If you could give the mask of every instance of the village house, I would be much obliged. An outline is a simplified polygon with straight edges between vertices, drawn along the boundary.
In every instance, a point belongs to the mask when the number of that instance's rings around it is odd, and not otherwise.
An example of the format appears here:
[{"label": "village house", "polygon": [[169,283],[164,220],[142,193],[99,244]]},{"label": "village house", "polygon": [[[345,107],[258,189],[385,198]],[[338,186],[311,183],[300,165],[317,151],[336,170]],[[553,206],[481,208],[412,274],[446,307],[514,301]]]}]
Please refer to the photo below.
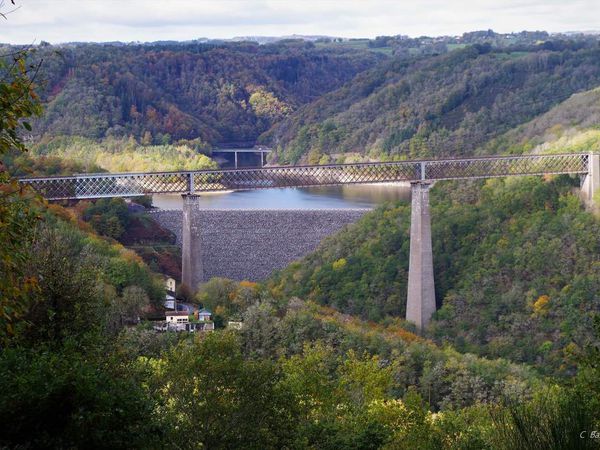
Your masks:
[{"label": "village house", "polygon": [[166,311],[166,321],[164,326],[160,326],[154,327],[158,331],[174,331],[178,332],[183,331],[193,332],[206,331],[214,331],[214,321],[212,323],[210,311],[202,310],[206,312],[200,316],[191,315],[186,311]]},{"label": "village house", "polygon": [[198,311],[198,321],[202,322],[211,321],[211,318],[212,314],[209,310],[205,309],[200,309],[202,310]]},{"label": "village house", "polygon": [[165,280],[165,286],[167,291],[174,295],[176,290],[176,280],[171,277],[167,277]]},{"label": "village house", "polygon": [[168,311],[166,314],[166,323],[168,328],[177,329],[179,325],[185,326],[185,324],[189,323],[189,316],[187,312],[179,311]]},{"label": "village house", "polygon": [[176,280],[170,277],[165,278],[165,284],[166,292],[164,306],[165,308],[174,310],[176,306],[176,299],[175,295],[176,295]]}]

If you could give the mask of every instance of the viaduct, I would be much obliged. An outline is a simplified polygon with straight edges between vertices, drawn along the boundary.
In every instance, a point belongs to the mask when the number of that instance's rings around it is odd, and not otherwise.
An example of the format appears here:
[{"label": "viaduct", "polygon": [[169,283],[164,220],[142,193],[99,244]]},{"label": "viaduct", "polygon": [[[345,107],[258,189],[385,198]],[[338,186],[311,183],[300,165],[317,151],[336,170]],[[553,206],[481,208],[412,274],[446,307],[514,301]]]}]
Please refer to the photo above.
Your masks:
[{"label": "viaduct", "polygon": [[191,286],[202,272],[198,234],[199,219],[198,197],[202,192],[313,186],[407,181],[411,183],[412,203],[410,237],[410,251],[406,319],[414,323],[419,330],[426,327],[436,309],[434,283],[429,191],[434,181],[472,179],[513,176],[557,174],[581,175],[581,197],[588,207],[593,207],[595,193],[600,192],[600,154],[588,153],[567,154],[483,157],[478,158],[444,159],[375,163],[346,164],[315,166],[291,166],[201,171],[105,174],[87,174],[68,177],[24,178],[19,180],[22,184],[29,185],[49,200],[78,199],[90,199],[108,197],[128,197],[159,193],[181,193],[184,197],[182,243],[182,256],[183,282]]}]

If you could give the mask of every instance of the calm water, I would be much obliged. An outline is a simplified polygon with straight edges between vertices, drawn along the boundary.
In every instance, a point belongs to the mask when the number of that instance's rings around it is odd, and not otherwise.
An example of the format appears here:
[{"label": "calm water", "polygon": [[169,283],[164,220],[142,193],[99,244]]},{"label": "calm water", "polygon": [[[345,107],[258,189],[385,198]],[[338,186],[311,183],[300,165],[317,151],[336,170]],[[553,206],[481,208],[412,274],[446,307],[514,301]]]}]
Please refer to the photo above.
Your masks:
[{"label": "calm water", "polygon": [[[318,209],[341,208],[360,208],[371,207],[387,201],[403,200],[408,201],[410,197],[410,185],[406,183],[390,184],[328,186],[304,188],[288,188],[203,194],[200,199],[203,208],[208,209]],[[153,205],[162,209],[182,209],[182,199],[180,195],[153,195]]]}]

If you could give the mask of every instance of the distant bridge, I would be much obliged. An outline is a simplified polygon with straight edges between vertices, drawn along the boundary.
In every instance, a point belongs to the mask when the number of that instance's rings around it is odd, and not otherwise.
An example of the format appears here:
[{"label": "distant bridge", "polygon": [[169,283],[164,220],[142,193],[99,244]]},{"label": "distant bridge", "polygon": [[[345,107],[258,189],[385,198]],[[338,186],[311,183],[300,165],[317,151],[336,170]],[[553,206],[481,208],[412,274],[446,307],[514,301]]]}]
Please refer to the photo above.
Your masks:
[{"label": "distant bridge", "polygon": [[219,155],[219,154],[223,155],[234,154],[234,159],[233,164],[235,169],[238,169],[240,167],[238,159],[238,155],[245,155],[249,154],[254,155],[259,157],[259,162],[258,167],[264,167],[266,164],[266,159],[268,154],[271,153],[271,150],[266,148],[262,148],[218,148],[211,151],[211,156]]},{"label": "distant bridge", "polygon": [[406,317],[420,329],[426,326],[436,309],[434,286],[430,215],[429,210],[429,190],[433,182],[440,180],[458,180],[513,176],[559,174],[582,175],[581,196],[588,206],[594,202],[593,194],[600,189],[600,155],[591,153],[574,154],[501,156],[470,158],[417,160],[409,161],[309,166],[295,166],[193,171],[103,174],[87,174],[65,177],[40,177],[19,179],[21,183],[32,187],[49,200],[91,199],[109,197],[126,197],[167,193],[184,194],[182,262],[182,281],[193,289],[202,278],[202,251],[199,236],[201,211],[197,199],[202,192],[353,184],[364,183],[411,182],[412,200],[409,274]]}]

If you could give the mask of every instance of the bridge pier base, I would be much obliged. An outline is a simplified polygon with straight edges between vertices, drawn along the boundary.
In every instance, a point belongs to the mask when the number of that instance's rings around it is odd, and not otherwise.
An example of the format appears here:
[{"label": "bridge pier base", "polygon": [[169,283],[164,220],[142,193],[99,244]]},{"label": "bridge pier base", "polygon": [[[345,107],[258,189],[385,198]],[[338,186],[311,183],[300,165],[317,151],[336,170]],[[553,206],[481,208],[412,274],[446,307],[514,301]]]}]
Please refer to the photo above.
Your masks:
[{"label": "bridge pier base", "polygon": [[583,181],[581,188],[581,197],[588,208],[591,208],[600,206],[600,198],[594,199],[594,193],[597,193],[600,197],[600,154],[589,153],[589,163],[588,172]]},{"label": "bridge pier base", "polygon": [[428,324],[436,308],[431,232],[431,223],[429,201],[429,190],[432,183],[422,182],[412,182],[411,187],[412,203],[410,233],[410,249],[406,320],[415,323],[418,330],[424,329]]},{"label": "bridge pier base", "polygon": [[186,285],[194,292],[198,289],[198,285],[203,281],[203,269],[201,247],[200,231],[197,223],[194,219],[195,215],[199,213],[199,205],[198,198],[201,196],[194,194],[187,194],[182,196],[183,200],[182,240],[182,284]]}]

